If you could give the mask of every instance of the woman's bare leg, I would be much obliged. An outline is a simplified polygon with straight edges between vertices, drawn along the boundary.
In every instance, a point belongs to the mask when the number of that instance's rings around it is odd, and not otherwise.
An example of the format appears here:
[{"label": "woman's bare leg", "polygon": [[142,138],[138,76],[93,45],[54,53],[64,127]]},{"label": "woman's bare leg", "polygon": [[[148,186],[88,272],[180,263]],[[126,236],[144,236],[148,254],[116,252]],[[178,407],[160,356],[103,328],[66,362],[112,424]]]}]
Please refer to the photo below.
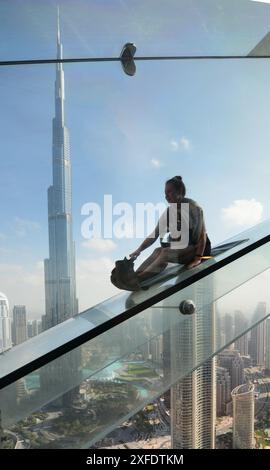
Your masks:
[{"label": "woman's bare leg", "polygon": [[161,259],[161,256],[159,256],[147,267],[146,267],[144,271],[136,272],[139,281],[141,281],[150,278],[159,273],[163,271],[166,267],[168,263]]},{"label": "woman's bare leg", "polygon": [[136,274],[138,274],[145,271],[157,258],[159,256],[162,249],[163,248],[158,248],[153,251],[153,252],[139,267],[136,271]]},{"label": "woman's bare leg", "polygon": [[150,277],[163,271],[166,267],[169,262],[187,265],[193,261],[194,259],[196,248],[195,246],[190,246],[186,248],[181,250],[177,249],[161,248],[155,257],[152,258],[152,262],[150,263],[150,257],[145,261],[149,261],[144,267],[142,271],[143,264],[136,273],[140,281],[147,279]]}]

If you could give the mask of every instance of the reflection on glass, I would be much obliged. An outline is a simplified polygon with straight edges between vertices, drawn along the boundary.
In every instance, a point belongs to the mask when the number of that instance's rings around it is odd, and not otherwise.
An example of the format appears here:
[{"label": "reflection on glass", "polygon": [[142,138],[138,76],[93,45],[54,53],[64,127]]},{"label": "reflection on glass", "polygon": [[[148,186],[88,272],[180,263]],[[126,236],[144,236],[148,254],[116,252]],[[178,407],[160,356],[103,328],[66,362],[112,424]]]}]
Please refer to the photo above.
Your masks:
[{"label": "reflection on glass", "polygon": [[[252,303],[258,303],[253,316],[253,308],[246,302],[246,310],[240,315],[240,307],[245,301],[245,291],[256,290],[256,284],[265,285],[269,280],[269,270],[226,295],[216,303],[213,299],[215,290],[214,277],[209,277],[204,285],[196,284],[187,288],[186,293],[198,308],[192,316],[180,315],[178,305],[172,306],[167,298],[162,305],[147,310],[83,345],[80,349],[80,364],[74,374],[78,362],[72,363],[74,351],[54,361],[50,365],[32,373],[1,391],[1,406],[3,426],[33,433],[33,425],[39,437],[31,434],[31,447],[86,447],[108,434],[111,430],[171,387],[171,423],[172,441],[175,448],[183,445],[210,448],[214,446],[216,375],[216,359],[212,357],[218,353],[219,367],[235,367],[239,374],[232,377],[231,388],[239,385],[241,365],[246,358],[228,347],[234,341],[239,341],[243,333],[247,334],[252,327],[248,352],[254,364],[259,364],[261,358],[253,356],[260,346],[266,326],[261,321],[267,317],[266,303],[260,300],[262,293],[258,292]],[[229,318],[227,308],[232,304],[237,312],[232,322]],[[195,416],[189,406],[191,397],[197,404]],[[70,364],[70,377],[58,372],[65,369]],[[49,423],[51,431],[44,435],[43,430]],[[196,424],[196,434],[192,433],[191,422]],[[37,427],[37,419],[41,421]]]},{"label": "reflection on glass", "polygon": [[[84,333],[203,271],[269,234],[269,220],[257,226],[268,200],[268,128],[263,125],[269,121],[267,60],[243,60],[239,61],[137,61],[137,74],[132,81],[122,73],[120,63],[66,65],[66,82],[62,64],[57,64],[54,94],[55,66],[2,68],[0,80],[0,99],[3,111],[1,177],[0,285],[5,294],[0,294],[0,364],[2,377]],[[221,369],[231,368],[230,391],[242,385],[244,367],[249,381],[258,382],[251,399],[258,400],[256,446],[266,446],[268,435],[261,424],[269,418],[265,405],[268,383],[261,370],[270,370],[269,347],[269,322],[260,322],[268,316],[267,271],[270,264],[269,245],[259,248],[78,348],[26,376],[0,391],[0,409],[4,427],[12,426],[26,447],[84,447],[95,441],[172,385],[172,439],[174,447],[214,447],[215,354],[226,348],[218,357],[220,382],[229,383],[228,374]],[[0,4],[2,45],[1,60],[55,57],[55,37],[57,41],[57,59],[63,58],[62,37],[65,45],[65,57],[118,56],[128,35],[137,45],[139,55],[244,55],[265,54],[269,45],[268,22],[269,5],[231,0],[199,1],[137,2],[135,9],[121,0],[105,10],[99,1],[66,2],[59,0],[42,5],[28,0],[15,10],[9,5]],[[86,240],[81,234],[82,208],[89,200],[97,204],[102,213],[100,219],[113,219],[115,204],[123,199],[133,207],[139,201],[160,201],[165,172],[170,176],[179,173],[179,162],[191,188],[208,212],[210,239],[228,239],[226,248],[219,245],[212,252],[213,258],[190,272],[174,265],[150,289],[133,294],[124,293],[101,303],[116,292],[108,281],[114,262],[134,249],[135,236],[131,229],[130,239],[120,239],[103,230],[98,240]],[[179,304],[188,299],[194,302],[197,312],[188,318],[179,314]],[[72,154],[74,177],[73,212],[69,134],[65,116],[72,131]],[[21,342],[39,333],[37,317],[42,318],[43,334],[25,344]],[[238,299],[250,299],[250,292],[258,305],[247,308]],[[106,216],[104,199],[108,192],[113,204]],[[76,290],[75,261],[81,309],[89,309],[80,315]],[[54,180],[48,190],[48,215],[46,207],[46,190],[51,179],[51,168]],[[225,413],[231,401],[220,403],[220,413]],[[61,34],[59,20],[56,34],[57,4],[60,8]],[[45,280],[43,276],[43,261],[49,245],[49,257],[45,261]],[[235,416],[239,415],[236,401],[242,397],[235,392]],[[236,305],[232,309],[223,309],[228,300]],[[13,307],[13,341],[11,335],[11,303]],[[195,417],[190,407],[190,396],[197,411]],[[51,131],[52,102],[56,107]],[[26,312],[36,318],[27,324]],[[241,423],[233,432],[239,434],[243,428]],[[234,435],[235,447],[243,445]],[[244,227],[257,224],[236,236]],[[252,188],[253,194],[246,196],[246,188]],[[261,155],[259,166],[254,156]],[[180,403],[185,415],[179,413]],[[65,84],[68,98],[65,104]],[[53,141],[51,166],[51,137]]]},{"label": "reflection on glass", "polygon": [[65,43],[67,57],[104,57],[109,56],[118,57],[124,44],[129,40],[137,45],[140,56],[153,55],[245,55],[259,42],[269,29],[269,4],[247,0],[240,1],[228,0],[183,1],[169,0],[165,2],[153,0],[138,0],[134,6],[120,0],[115,0],[112,8],[107,8],[98,0],[79,0],[79,2],[67,2],[63,0],[52,0],[43,4],[29,0],[25,0],[22,4],[18,4],[15,12],[11,2],[0,4],[0,13],[3,23],[1,30],[1,42],[3,46],[1,53],[1,60],[32,59],[49,59],[54,57],[54,43],[52,38],[54,34],[57,9],[59,5],[61,18],[65,31]]}]

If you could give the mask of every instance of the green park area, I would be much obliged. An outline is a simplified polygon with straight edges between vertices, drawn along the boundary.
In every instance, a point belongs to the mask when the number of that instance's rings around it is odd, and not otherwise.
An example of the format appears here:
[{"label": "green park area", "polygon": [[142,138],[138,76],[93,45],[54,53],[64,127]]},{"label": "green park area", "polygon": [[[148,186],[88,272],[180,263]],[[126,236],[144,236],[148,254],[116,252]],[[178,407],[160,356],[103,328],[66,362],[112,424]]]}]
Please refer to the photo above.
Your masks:
[{"label": "green park area", "polygon": [[125,376],[128,376],[132,378],[152,378],[157,377],[157,376],[156,372],[152,369],[142,364],[128,364],[125,370]]},{"label": "green park area", "polygon": [[270,444],[269,440],[270,434],[270,429],[268,429],[263,431],[261,430],[256,430],[255,433],[255,438],[256,442],[255,447],[258,448],[264,448],[269,446]]}]

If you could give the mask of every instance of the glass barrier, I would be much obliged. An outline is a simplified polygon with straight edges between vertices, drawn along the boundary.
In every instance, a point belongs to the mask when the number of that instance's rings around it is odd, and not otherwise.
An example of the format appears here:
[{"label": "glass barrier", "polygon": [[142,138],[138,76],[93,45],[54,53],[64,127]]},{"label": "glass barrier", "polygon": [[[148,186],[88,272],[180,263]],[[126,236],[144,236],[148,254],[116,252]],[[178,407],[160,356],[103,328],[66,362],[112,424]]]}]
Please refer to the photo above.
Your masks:
[{"label": "glass barrier", "polygon": [[[267,317],[269,312],[265,302],[260,302],[262,298],[268,300],[266,287],[269,280],[269,269],[235,289],[230,289],[218,302],[214,301],[216,289],[216,281],[213,276],[209,276],[179,293],[179,297],[172,303],[170,298],[165,300],[163,304],[143,312],[34,372],[1,390],[1,406],[2,424],[4,428],[23,429],[22,435],[28,434],[31,446],[31,435],[33,439],[33,445],[39,447],[87,447],[108,433],[120,423],[127,419],[191,372],[211,362],[211,358]],[[229,305],[245,308],[246,321],[238,323],[238,329],[228,329],[223,317]],[[190,305],[191,300],[195,307],[195,313],[191,314]],[[50,430],[45,432],[45,440],[43,431],[48,425]],[[179,313],[179,302],[181,310],[187,314]]]},{"label": "glass barrier", "polygon": [[267,20],[269,13],[269,5],[249,0],[215,0],[195,1],[183,0],[179,2],[174,0],[160,1],[150,0],[146,3],[140,0],[133,4],[123,1],[106,2],[82,0],[78,2],[67,2],[63,0],[53,0],[42,4],[30,0],[16,3],[16,9],[13,2],[0,2],[0,14],[4,24],[1,30],[1,60],[12,60],[51,59],[55,57],[54,43],[57,20],[57,8],[60,8],[60,23],[65,45],[65,57],[118,57],[123,46],[128,41],[134,42],[138,48],[138,56],[174,55],[247,55],[268,31],[269,25]]},{"label": "glass barrier", "polygon": [[[134,251],[153,229],[158,216],[157,204],[166,202],[163,191],[166,179],[180,172],[187,178],[188,194],[198,200],[204,209],[207,229],[213,246],[240,232],[242,228],[263,220],[263,207],[267,208],[268,192],[268,174],[264,170],[268,165],[267,134],[266,124],[268,117],[267,92],[268,60],[242,64],[180,64],[176,62],[151,64],[140,63],[140,72],[132,81],[120,73],[118,64],[103,64],[99,70],[94,64],[64,65],[65,85],[66,135],[70,131],[70,155],[72,167],[73,221],[73,235],[76,245],[77,296],[81,312],[118,292],[110,282],[110,275],[115,259],[120,259]],[[27,319],[40,319],[45,313],[44,261],[49,255],[47,191],[52,184],[52,120],[55,115],[54,83],[56,78],[55,65],[2,68],[0,89],[3,117],[3,147],[6,157],[1,160],[0,206],[2,217],[0,243],[1,256],[0,275],[0,287],[12,306],[25,304]],[[90,210],[88,204],[97,204],[99,239],[88,238],[87,222]],[[135,214],[148,202],[154,205],[154,220],[147,221],[147,209],[142,220]],[[250,99],[247,104],[238,85],[244,78]],[[126,231],[118,228],[121,221],[119,210],[126,210]],[[260,142],[260,165],[257,164],[254,133]],[[151,251],[152,247],[142,253],[135,263],[136,269]],[[255,115],[262,116],[255,125],[249,111],[251,106]],[[158,111],[166,96],[166,105],[161,116]],[[185,117],[178,109],[192,108]],[[254,192],[243,195],[246,187],[253,188]],[[234,220],[237,215],[245,213],[245,219]],[[211,197],[218,189],[220,196],[218,200]],[[194,82],[194,77],[200,75],[200,84]],[[232,192],[230,197],[227,189],[228,181]],[[139,98],[145,103],[143,107],[138,105]],[[122,200],[130,206],[119,206]],[[254,186],[253,174],[259,183]],[[222,123],[216,118],[222,114]],[[109,224],[104,228],[104,218]],[[229,85],[227,74],[232,77]],[[234,173],[229,170],[233,165]],[[268,215],[265,208],[264,217]]]},{"label": "glass barrier", "polygon": [[[0,96],[3,116],[2,145],[5,156],[0,163],[1,179],[0,192],[1,230],[0,235],[0,290],[9,303],[9,324],[14,307],[25,306],[26,321],[41,321],[43,330],[104,301],[119,291],[110,283],[110,275],[116,259],[121,259],[133,252],[153,229],[158,219],[157,204],[167,205],[164,195],[164,182],[180,170],[186,181],[188,193],[203,206],[209,238],[214,246],[224,240],[246,240],[214,258],[220,261],[268,233],[268,222],[234,238],[234,234],[268,217],[268,146],[268,100],[268,59],[257,62],[242,63],[218,63],[140,62],[138,73],[132,80],[119,71],[119,64],[76,64],[10,67],[3,67],[0,80]],[[68,261],[58,292],[50,291],[49,265],[55,269],[57,257]],[[125,302],[129,296],[126,292],[99,308],[118,315],[126,310]],[[52,207],[52,188],[62,183],[58,204],[65,202],[64,213],[66,224],[57,214],[62,207]],[[161,282],[138,297],[139,303],[168,288],[161,276]],[[90,227],[90,212],[95,209],[97,217],[96,228],[99,237],[93,239]],[[60,168],[57,153],[59,135],[65,144],[65,157]],[[211,259],[195,270],[183,273],[182,281],[212,265]],[[135,262],[136,270],[152,251],[150,246]],[[71,301],[63,300],[63,292],[67,287],[68,278]],[[19,339],[13,338],[13,346],[28,337],[26,330]],[[58,309],[50,303],[59,295]],[[124,228],[121,227],[122,209],[125,214]],[[149,202],[153,205],[149,215],[146,206]],[[73,211],[69,212],[71,197],[72,193]],[[174,279],[178,267],[171,269]],[[260,166],[254,157],[259,152]],[[44,263],[47,267],[47,278],[44,277]],[[15,308],[15,314],[20,318],[20,309]],[[258,139],[259,150],[255,144],[254,134]],[[246,87],[244,91],[238,86],[244,82]],[[254,115],[261,117],[254,124]],[[248,103],[244,96],[249,91]],[[212,197],[218,190],[219,198]],[[74,239],[76,250],[71,246]]]},{"label": "glass barrier", "polygon": [[[172,386],[171,390],[147,405],[130,419],[123,423],[91,447],[91,449],[171,449],[195,448],[238,449],[269,449],[269,384],[270,380],[269,367],[269,337],[270,319],[268,318],[232,343],[219,353],[214,360],[208,361],[200,367]],[[232,330],[236,336],[244,324],[248,324],[249,311],[254,313],[250,316],[260,317],[259,313],[269,311],[269,303],[255,299],[249,293],[242,290],[242,295],[232,295],[224,301],[216,302],[216,312],[219,317],[217,324],[217,339],[223,346],[232,335]],[[250,289],[262,287],[263,282]],[[166,348],[166,340],[164,336],[162,345]],[[263,291],[258,298],[265,299]],[[260,275],[258,280],[263,281]],[[250,298],[247,303],[248,293]]]},{"label": "glass barrier", "polygon": [[[100,336],[97,328],[103,326],[105,331],[110,320],[124,321],[127,315],[132,314],[133,309],[137,307],[144,308],[145,302],[150,299],[153,304],[156,295],[164,291],[164,300],[153,305],[153,309],[158,310],[163,308],[163,303],[166,302],[167,308],[177,309],[182,301],[192,298],[192,293],[193,285],[184,288],[186,280],[195,283],[197,274],[216,264],[220,258],[226,260],[224,253],[220,253],[215,257],[206,261],[196,268],[191,270],[181,270],[178,276],[173,267],[173,277],[170,272],[169,279],[158,283],[147,290],[143,290],[127,294],[121,294],[98,305],[81,314],[69,319],[33,338],[10,349],[0,356],[0,380],[32,363],[35,370],[35,361],[51,353],[71,341],[91,331],[93,339],[96,335],[95,341],[99,341]],[[208,295],[203,296],[197,308],[203,308],[267,269],[270,264],[270,258],[269,243],[266,244],[239,258],[196,282],[198,288],[207,293],[209,278],[215,286],[215,290],[210,290]],[[247,237],[248,242],[243,242],[237,246],[241,246],[256,240],[255,234],[257,230],[253,229],[239,236],[240,241]],[[257,227],[260,238],[267,233],[268,222]],[[117,345],[117,355],[126,354],[125,343],[123,343],[123,350]],[[170,290],[179,287],[180,290],[169,296]],[[237,247],[226,250],[227,254],[233,254]],[[135,321],[136,317],[130,318],[127,322]],[[160,326],[161,330],[156,332],[156,334],[162,331],[163,326]],[[116,357],[109,355],[110,360]],[[126,347],[131,347],[129,342]],[[110,334],[111,329],[106,334]],[[101,367],[105,367],[104,362]]]},{"label": "glass barrier", "polygon": [[[135,351],[157,349],[167,331],[181,323],[189,325],[192,319],[179,313],[179,305],[190,299],[195,303],[196,315],[250,282],[256,282],[270,266],[269,242],[259,246],[261,239],[269,236],[269,163],[268,135],[269,109],[268,58],[249,60],[137,60],[134,78],[125,76],[119,62],[2,66],[0,80],[2,158],[0,164],[1,181],[0,190],[0,380],[30,364],[33,371],[2,391],[4,426],[8,426],[44,407],[65,407],[79,410],[83,383],[122,360],[128,363],[127,370],[140,371],[140,364],[129,367],[130,355],[136,361],[145,361],[144,353]],[[249,0],[161,1],[136,2],[135,6],[121,0],[112,3],[82,0],[78,2],[52,1],[42,4],[28,0],[24,2],[0,2],[0,13],[2,20],[0,61],[100,57],[118,57],[127,40],[134,41],[138,49],[135,57],[154,56],[269,56],[268,12],[270,5]],[[189,195],[201,204],[212,245],[212,257],[193,269],[170,264],[137,292],[119,292],[109,281],[115,260],[133,253],[154,228],[161,213],[168,206],[164,197],[164,182],[181,172]],[[200,365],[261,320],[260,316],[217,337],[213,344],[205,331],[205,348],[188,358],[182,371],[177,370],[178,355],[172,360],[167,385]],[[137,396],[127,379],[122,396],[126,408],[111,415],[111,421],[98,421],[96,431],[81,439],[82,446],[94,441],[117,422],[134,413],[144,398]],[[35,361],[89,332],[93,339],[37,371]],[[152,251],[151,246],[134,262],[136,270]],[[165,374],[163,368],[151,397],[156,395]],[[172,314],[169,324],[163,321],[164,304]],[[98,384],[98,392],[90,392],[90,402],[101,392]],[[206,295],[194,294],[193,285]],[[156,321],[153,328],[151,317],[155,311]],[[123,323],[112,328],[112,321]],[[236,260],[241,249],[245,255]],[[146,325],[142,330],[137,321]]]}]

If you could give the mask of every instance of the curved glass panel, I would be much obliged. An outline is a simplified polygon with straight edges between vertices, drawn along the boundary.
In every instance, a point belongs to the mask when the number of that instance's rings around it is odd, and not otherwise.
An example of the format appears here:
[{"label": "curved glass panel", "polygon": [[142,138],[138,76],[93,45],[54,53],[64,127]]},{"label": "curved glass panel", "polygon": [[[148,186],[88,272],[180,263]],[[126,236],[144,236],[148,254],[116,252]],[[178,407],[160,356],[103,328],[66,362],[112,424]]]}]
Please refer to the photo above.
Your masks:
[{"label": "curved glass panel", "polygon": [[[201,265],[192,272],[185,270],[178,275],[173,267],[171,277],[163,282],[151,287],[146,291],[141,291],[117,296],[94,307],[85,312],[70,319],[44,332],[40,335],[11,349],[0,357],[0,369],[2,378],[11,373],[32,362],[85,333],[99,326],[114,318],[120,317],[136,306],[140,306],[147,300],[152,298],[159,293],[179,284],[195,275],[208,266],[214,266],[221,257],[226,255],[223,253]],[[268,268],[270,264],[269,244],[268,243],[196,282],[196,286],[203,291],[207,291],[207,287],[210,278],[216,287],[210,296],[205,296],[200,303],[202,310],[207,305],[218,299]],[[192,297],[189,293],[193,289],[192,285],[168,297],[151,308],[162,309],[164,301],[169,308],[178,308],[181,302]],[[229,254],[241,246],[256,240],[254,236],[255,228],[242,235],[249,235],[248,242],[244,242],[230,249],[225,253]],[[267,224],[262,224],[258,231],[259,235],[266,234]],[[244,236],[239,236],[239,240],[245,240]]]},{"label": "curved glass panel", "polygon": [[[34,371],[1,391],[0,411],[6,428],[27,417],[17,430],[25,447],[87,447],[171,386],[204,366],[212,378],[214,364],[211,358],[232,343],[246,351],[241,335],[253,327],[249,337],[254,364],[262,364],[260,341],[266,333],[258,324],[268,316],[268,269],[270,265],[269,242],[258,246],[261,239],[269,236],[269,131],[269,66],[270,45],[268,18],[270,5],[250,0],[160,1],[137,2],[63,1],[15,1],[0,3],[0,15],[2,19],[0,61],[99,57],[118,57],[127,40],[137,44],[136,56],[209,56],[242,56],[245,60],[137,60],[135,78],[124,76],[120,62],[32,65],[1,67],[0,86],[2,146],[0,198],[0,379],[32,363]],[[169,265],[138,292],[118,292],[109,281],[114,262],[133,252],[153,229],[160,215],[154,206],[164,202],[164,182],[179,172],[183,175],[189,195],[202,205],[212,246],[212,257],[189,271],[181,265]],[[90,331],[94,338],[38,370],[32,362]],[[99,335],[96,327],[107,328],[106,322],[120,320],[120,324]],[[195,314],[188,316],[178,311],[192,308],[194,303]],[[147,250],[135,263],[136,269],[146,258]],[[139,212],[149,200],[150,213]],[[246,56],[266,56],[259,60],[248,60]],[[128,315],[145,309],[146,305],[151,307],[128,319]],[[235,259],[242,249],[245,255]],[[234,307],[238,313],[231,318]]]},{"label": "curved glass panel", "polygon": [[[43,321],[43,330],[67,319],[71,314],[63,302],[62,310],[53,316],[45,298],[44,260],[54,248],[56,240],[53,220],[58,220],[58,247],[62,249],[64,240],[67,248],[62,259],[71,251],[73,237],[65,237],[72,218],[65,212],[67,222],[63,225],[56,206],[53,213],[48,214],[48,189],[63,176],[67,188],[70,175],[68,158],[59,170],[57,157],[51,143],[59,138],[59,128],[69,151],[72,166],[73,222],[73,236],[76,246],[77,295],[81,316],[67,320],[65,329],[56,328],[48,343],[37,338],[35,348],[20,354],[21,361],[14,360],[11,370],[39,357],[54,348],[148,300],[180,282],[187,280],[269,234],[269,225],[267,221],[235,236],[244,227],[255,223],[268,216],[268,132],[267,123],[269,108],[266,97],[268,92],[268,60],[246,65],[225,63],[216,65],[202,64],[180,66],[179,62],[161,63],[140,63],[140,73],[132,81],[119,73],[119,64],[102,64],[102,70],[91,64],[56,66],[35,66],[3,68],[0,79],[1,108],[2,114],[3,152],[6,156],[0,162],[2,179],[0,187],[1,224],[0,243],[0,288],[9,301],[10,323],[13,306],[25,305],[27,319]],[[172,278],[162,278],[152,288],[133,294],[125,292],[112,298],[113,294],[119,292],[110,282],[110,274],[115,260],[128,256],[154,227],[154,220],[144,224],[139,217],[126,237],[119,233],[119,203],[124,200],[132,214],[136,215],[137,204],[149,201],[154,205],[164,201],[163,187],[167,177],[178,174],[180,166],[183,175],[187,175],[188,193],[203,205],[208,232],[213,246],[227,238],[226,242],[240,242],[193,270],[183,271],[177,267],[167,267]],[[88,218],[88,203],[96,204],[100,213],[101,238],[95,240],[85,237],[83,230]],[[240,283],[264,268],[264,261],[239,274]],[[238,86],[244,80],[249,90],[251,101],[247,103]],[[136,269],[150,252],[152,246],[135,261]],[[62,190],[60,199],[69,205],[70,190],[66,196]],[[249,111],[251,105],[258,119],[254,120]],[[55,133],[52,124],[56,118],[59,127]],[[112,224],[104,228],[102,222],[111,220]],[[2,372],[4,376],[9,367],[5,362]],[[179,109],[189,109],[188,113],[179,113]],[[258,150],[254,141],[254,134],[258,140]],[[229,86],[227,74],[233,78]],[[127,227],[131,221],[127,211]],[[63,95],[58,94],[60,83]],[[219,198],[211,197],[218,191]],[[69,257],[69,269],[73,264]]]},{"label": "curved glass panel", "polygon": [[[269,315],[266,302],[261,302],[262,298],[268,302],[266,286],[269,281],[269,269],[240,286],[231,290],[216,303],[214,299],[218,287],[216,278],[210,275],[180,292],[173,305],[170,298],[164,300],[163,304],[144,311],[112,329],[5,388],[1,392],[1,407],[3,424],[7,427],[41,408],[46,420],[53,410],[58,410],[55,415],[56,433],[59,437],[43,441],[41,446],[50,447],[85,447],[109,432],[120,422],[126,419],[187,375],[198,368],[209,365],[209,360],[219,352],[261,322]],[[84,414],[83,431],[78,442],[78,431],[67,432],[64,436],[59,434],[62,422],[71,422]],[[245,322],[237,321],[237,328],[229,328],[226,313],[232,304],[234,309],[244,309]],[[183,300],[192,301],[195,306],[195,313],[189,315],[180,313],[179,308],[184,311]],[[89,416],[94,416],[93,429],[89,428]],[[21,388],[24,392],[18,395]]]},{"label": "curved glass panel", "polygon": [[119,0],[112,1],[86,0],[73,1],[57,0],[42,3],[31,0],[24,1],[14,0],[10,2],[0,1],[0,15],[2,19],[1,38],[1,61],[10,60],[55,59],[55,43],[57,24],[57,7],[60,6],[60,19],[61,29],[65,44],[65,58],[98,57],[119,57],[121,49],[127,41],[134,42],[138,49],[137,56],[192,55],[222,56],[227,55],[247,55],[269,31],[268,17],[269,13],[269,5],[249,0],[203,0],[184,0],[180,2],[176,0],[160,1],[153,0],[132,2]]},{"label": "curved glass panel", "polygon": [[[25,305],[27,319],[40,320],[50,308],[45,301],[44,263],[51,251],[55,269],[56,252],[61,251],[60,259],[69,259],[69,265],[64,277],[69,277],[75,259],[78,309],[73,295],[73,312],[82,312],[120,292],[110,283],[110,276],[115,260],[127,256],[136,249],[153,229],[158,218],[157,204],[166,204],[164,196],[164,183],[171,176],[181,173],[186,182],[187,194],[202,205],[209,237],[213,246],[229,239],[247,227],[269,217],[268,192],[268,126],[269,111],[268,60],[243,62],[181,64],[177,62],[138,63],[138,74],[132,79],[121,73],[120,64],[75,64],[14,67],[3,68],[0,78],[3,159],[0,164],[2,181],[0,187],[1,230],[0,235],[0,288],[10,302],[10,314],[14,305]],[[267,222],[253,231],[236,236],[235,240],[249,239],[214,259],[220,260],[269,233]],[[58,204],[48,214],[48,203],[53,201],[46,192],[55,182],[62,183]],[[127,293],[110,302],[104,307],[116,315],[124,312]],[[59,167],[55,148],[59,134],[65,143],[65,156],[69,155],[72,172],[66,157],[64,165]],[[98,238],[93,240],[89,231],[90,206],[96,209]],[[53,315],[43,329],[69,317],[71,312],[63,304],[62,312]],[[65,210],[66,223],[57,215],[64,200],[67,210],[72,193],[72,216]],[[136,269],[153,250],[151,246],[135,262]],[[125,211],[125,232],[121,226],[121,210]],[[75,256],[70,233],[71,219],[75,244]],[[143,293],[142,298],[148,298],[154,294],[149,290]],[[162,280],[156,294],[167,288]],[[146,208],[142,216],[140,210],[149,203],[151,211]],[[212,263],[206,261],[199,271]],[[187,278],[192,275],[191,271],[182,275]],[[58,128],[53,129],[56,116]],[[74,294],[74,281],[70,287]],[[63,254],[63,244],[67,247]]]}]

